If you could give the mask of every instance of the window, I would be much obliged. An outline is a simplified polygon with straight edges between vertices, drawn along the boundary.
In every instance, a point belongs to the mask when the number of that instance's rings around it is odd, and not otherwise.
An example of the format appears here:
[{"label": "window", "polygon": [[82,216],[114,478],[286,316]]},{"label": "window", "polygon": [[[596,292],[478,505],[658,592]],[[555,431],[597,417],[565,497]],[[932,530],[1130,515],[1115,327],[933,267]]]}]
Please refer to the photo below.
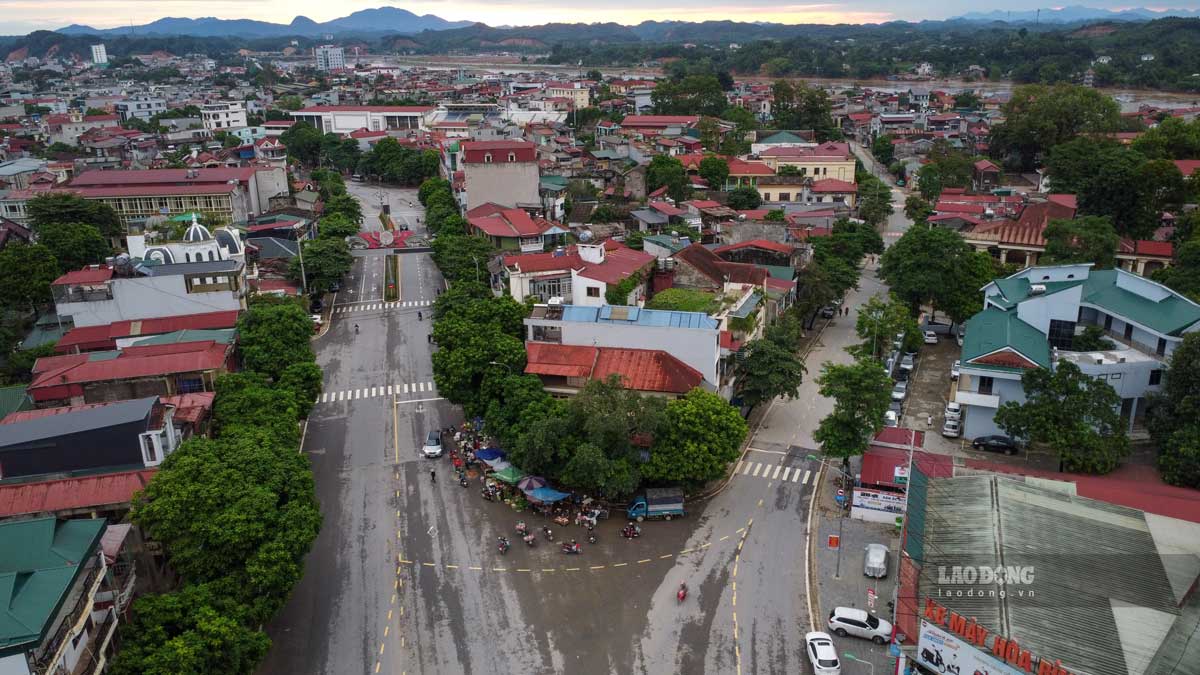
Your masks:
[{"label": "window", "polygon": [[590,286],[586,288],[586,297],[593,297],[597,298],[600,297],[600,289],[597,287],[592,287]]},{"label": "window", "polygon": [[780,192],[778,198],[778,200],[782,202],[785,201],[790,201],[790,197],[791,197],[790,193],[784,192]]},{"label": "window", "polygon": [[508,155],[507,161],[510,162],[515,162],[516,160],[516,156],[514,152],[509,152]]},{"label": "window", "polygon": [[994,378],[986,376],[982,376],[978,378],[979,380],[978,393],[984,395],[991,395],[993,390]]},{"label": "window", "polygon": [[1166,342],[1165,338],[1159,338],[1157,342],[1156,350],[1156,354],[1160,356],[1164,356],[1165,354],[1167,342]]},{"label": "window", "polygon": [[178,385],[179,393],[196,393],[204,391],[204,384],[202,378],[185,378],[181,377],[178,381]]},{"label": "window", "polygon": [[1155,369],[1150,371],[1149,378],[1149,386],[1157,386],[1161,384],[1162,374],[1163,371],[1160,369]]},{"label": "window", "polygon": [[1112,373],[1109,379],[1112,380],[1118,380],[1122,378],[1122,373]]},{"label": "window", "polygon": [[1073,341],[1075,329],[1075,322],[1052,319],[1049,324],[1048,336],[1048,340],[1051,346],[1061,349],[1070,350]]},{"label": "window", "polygon": [[484,157],[483,159],[484,163],[492,163],[492,157],[491,153],[485,153]]},{"label": "window", "polygon": [[1104,324],[1104,330],[1112,330],[1113,317],[1110,315],[1105,315]]},{"label": "window", "polygon": [[1132,324],[1126,323],[1124,327],[1123,335],[1125,340],[1131,340],[1133,335],[1133,328]]}]

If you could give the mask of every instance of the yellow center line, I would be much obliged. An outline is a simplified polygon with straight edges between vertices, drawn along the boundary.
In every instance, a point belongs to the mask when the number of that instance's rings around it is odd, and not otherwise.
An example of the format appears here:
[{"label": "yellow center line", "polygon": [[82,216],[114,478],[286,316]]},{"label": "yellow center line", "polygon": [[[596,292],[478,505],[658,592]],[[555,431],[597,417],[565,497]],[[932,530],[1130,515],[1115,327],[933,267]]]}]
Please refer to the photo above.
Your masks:
[{"label": "yellow center line", "polygon": [[402,532],[399,530],[397,530],[397,537],[398,539],[402,538]]},{"label": "yellow center line", "polygon": [[565,568],[565,571],[578,571],[581,569],[577,567],[575,568]]},{"label": "yellow center line", "polygon": [[390,621],[392,619],[393,615],[393,610],[388,609],[387,619]]},{"label": "yellow center line", "polygon": [[743,528],[736,529],[736,532],[740,534],[744,532],[745,530],[744,526]]},{"label": "yellow center line", "polygon": [[642,559],[637,561],[639,564],[643,564],[651,561],[651,559]]},{"label": "yellow center line", "polygon": [[393,410],[393,428],[394,460],[397,465],[399,463],[399,459],[398,455],[399,451],[398,420],[398,397],[394,395],[392,404]]},{"label": "yellow center line", "polygon": [[401,638],[401,646],[402,648],[405,647],[406,643],[405,637],[403,635]]},{"label": "yellow center line", "polygon": [[762,507],[763,506],[763,502],[764,500],[760,498],[758,501],[757,505],[758,507]]},{"label": "yellow center line", "polygon": [[391,597],[391,603],[394,604],[396,600],[396,596],[397,597],[395,593],[393,593]]},{"label": "yellow center line", "polygon": [[401,517],[401,513],[400,510],[397,510],[396,513],[396,517],[399,518]]},{"label": "yellow center line", "polygon": [[458,565],[447,564],[444,566],[448,569],[458,569]]},{"label": "yellow center line", "polygon": [[627,565],[629,563],[623,562],[621,563],[619,563],[613,564],[613,567],[622,567]]},{"label": "yellow center line", "polygon": [[517,568],[517,571],[520,572],[529,572],[532,571],[528,568]]},{"label": "yellow center line", "polygon": [[667,559],[673,556],[673,554],[667,554],[661,555],[660,554],[659,559]]},{"label": "yellow center line", "polygon": [[556,571],[556,568],[542,568],[542,572],[552,572]]},{"label": "yellow center line", "polygon": [[399,581],[398,579],[394,581],[394,589],[397,589],[399,585]]},{"label": "yellow center line", "polygon": [[606,565],[598,565],[596,566],[592,566],[589,568],[593,570],[604,569]]},{"label": "yellow center line", "polygon": [[736,599],[737,595],[735,591],[732,595],[732,604],[735,608],[736,606]]},{"label": "yellow center line", "polygon": [[395,491],[395,495],[398,499],[400,496],[400,491],[398,490]]},{"label": "yellow center line", "polygon": [[390,626],[386,625],[385,626],[384,633],[384,637],[387,637],[389,633]]},{"label": "yellow center line", "polygon": [[722,536],[719,541],[723,541],[722,542],[726,540],[731,536],[729,535],[724,535],[726,536]]},{"label": "yellow center line", "polygon": [[404,615],[405,610],[404,606],[401,606],[399,612],[399,614],[402,618]]},{"label": "yellow center line", "polygon": [[505,572],[508,570],[505,568],[492,568],[492,571],[501,572]]},{"label": "yellow center line", "polygon": [[403,567],[397,566],[396,571],[396,575],[397,575],[401,574],[402,568]]},{"label": "yellow center line", "polygon": [[747,523],[747,529],[751,526],[753,522],[753,518],[750,518]]},{"label": "yellow center line", "polygon": [[702,549],[711,546],[711,542],[706,542],[699,547],[702,548]]},{"label": "yellow center line", "polygon": [[374,672],[379,674],[381,667],[381,662],[377,661]]},{"label": "yellow center line", "polygon": [[680,555],[687,554],[694,552],[694,549],[685,549],[681,551],[680,550]]},{"label": "yellow center line", "polygon": [[434,567],[435,565],[434,563],[428,562],[423,562],[422,565],[426,567]]},{"label": "yellow center line", "polygon": [[386,643],[381,643],[380,645],[379,654],[381,655],[383,654],[385,649]]},{"label": "yellow center line", "polygon": [[482,570],[482,568],[478,566],[469,566],[468,570],[469,569],[474,571],[478,571]]}]

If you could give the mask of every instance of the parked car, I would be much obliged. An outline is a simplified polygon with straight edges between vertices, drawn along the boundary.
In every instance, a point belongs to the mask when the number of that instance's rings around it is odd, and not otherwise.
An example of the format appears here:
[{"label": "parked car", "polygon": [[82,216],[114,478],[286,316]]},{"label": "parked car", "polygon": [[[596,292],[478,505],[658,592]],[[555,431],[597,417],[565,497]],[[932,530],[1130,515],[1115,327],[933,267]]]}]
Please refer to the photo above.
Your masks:
[{"label": "parked car", "polygon": [[832,318],[835,316],[836,310],[833,305],[827,305],[820,310],[820,316],[824,318]]},{"label": "parked car", "polygon": [[319,314],[313,314],[309,316],[312,321],[314,332],[319,332],[323,324],[323,317]]},{"label": "parked car", "polygon": [[972,448],[976,450],[983,450],[993,452],[1002,452],[1007,455],[1012,455],[1017,452],[1018,446],[1016,441],[1006,436],[1000,435],[986,435],[975,438],[972,442]]},{"label": "parked car", "polygon": [[896,412],[898,415],[902,413],[903,405],[902,401],[892,401],[889,405],[889,410]]},{"label": "parked car", "polygon": [[806,651],[815,675],[840,675],[840,664],[835,646],[830,636],[822,632],[810,632],[805,635]]},{"label": "parked car", "polygon": [[835,607],[829,614],[828,625],[832,632],[840,637],[853,636],[872,640],[881,645],[889,641],[892,633],[892,624],[860,609],[845,607]]},{"label": "parked car", "polygon": [[899,426],[899,412],[890,409],[885,412],[884,425],[887,428],[894,428]]},{"label": "parked car", "polygon": [[875,578],[883,578],[887,576],[889,551],[887,546],[882,544],[874,543],[866,546],[864,550],[864,575]]},{"label": "parked car", "polygon": [[936,332],[930,331],[924,331],[924,344],[938,344],[938,336]]},{"label": "parked car", "polygon": [[905,333],[901,332],[896,334],[893,340],[892,345],[893,349],[898,350],[902,348],[904,343],[905,337]]},{"label": "parked car", "polygon": [[944,412],[945,419],[950,420],[961,420],[962,412],[961,404],[955,401],[947,402]]},{"label": "parked car", "polygon": [[951,368],[950,374],[952,380],[958,380],[960,376],[960,372],[961,360],[955,360]]},{"label": "parked car", "polygon": [[957,438],[961,436],[961,420],[957,419],[951,419],[947,418],[944,422],[941,433],[944,437],[951,438]]},{"label": "parked car", "polygon": [[907,371],[911,371],[915,366],[915,357],[911,354],[906,354],[901,360],[899,365],[901,370]]},{"label": "parked car", "polygon": [[907,394],[907,381],[900,381],[895,384],[891,392],[891,397],[893,401],[903,401]]},{"label": "parked car", "polygon": [[322,312],[323,308],[323,299],[319,296],[312,296],[310,299],[310,312],[317,314]]},{"label": "parked car", "polygon": [[956,342],[959,347],[963,347],[964,337],[964,331],[960,329],[956,334]]},{"label": "parked car", "polygon": [[425,457],[430,458],[437,458],[443,455],[443,450],[441,440],[441,433],[438,431],[429,431],[422,451]]}]

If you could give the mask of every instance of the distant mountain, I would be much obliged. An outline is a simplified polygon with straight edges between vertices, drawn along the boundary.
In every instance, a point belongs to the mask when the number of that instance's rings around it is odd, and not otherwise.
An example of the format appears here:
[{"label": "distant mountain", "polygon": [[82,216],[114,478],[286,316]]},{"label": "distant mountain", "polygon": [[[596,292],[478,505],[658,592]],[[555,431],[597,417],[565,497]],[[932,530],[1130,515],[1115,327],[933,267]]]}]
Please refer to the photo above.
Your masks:
[{"label": "distant mountain", "polygon": [[395,7],[382,7],[357,11],[347,16],[324,22],[316,22],[304,16],[297,16],[289,25],[243,19],[221,19],[209,17],[195,19],[167,17],[139,26],[99,29],[88,26],[75,24],[60,29],[56,32],[69,35],[97,35],[106,36],[129,35],[184,35],[202,37],[282,37],[291,36],[318,37],[325,34],[348,33],[396,33],[413,34],[425,31],[437,31],[469,26],[473,23],[467,21],[451,22],[430,14],[420,15]]},{"label": "distant mountain", "polygon": [[1147,21],[1168,17],[1181,17],[1190,18],[1200,16],[1200,10],[1178,9],[1155,10],[1144,8],[1133,8],[1119,11],[1081,6],[1070,6],[1056,9],[1047,8],[1039,10],[1015,11],[994,10],[990,12],[971,12],[949,20],[954,21],[1029,23],[1037,21],[1044,23],[1072,23],[1094,21]]}]

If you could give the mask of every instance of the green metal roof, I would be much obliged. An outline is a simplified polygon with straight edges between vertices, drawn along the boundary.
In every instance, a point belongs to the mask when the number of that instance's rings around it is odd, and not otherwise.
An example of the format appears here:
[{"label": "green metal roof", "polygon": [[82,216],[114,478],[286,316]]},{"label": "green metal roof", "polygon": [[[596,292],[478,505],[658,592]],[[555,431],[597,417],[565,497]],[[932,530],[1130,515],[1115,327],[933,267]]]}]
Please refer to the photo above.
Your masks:
[{"label": "green metal roof", "polygon": [[38,519],[14,521],[0,523],[0,582],[0,656],[23,653],[41,641],[89,557],[94,554],[105,528],[105,519],[86,519],[64,520],[48,517]]},{"label": "green metal roof", "polygon": [[806,141],[800,137],[787,131],[781,131],[757,142],[759,144],[777,144],[790,143],[794,144],[801,143],[806,143]]},{"label": "green metal roof", "polygon": [[142,338],[131,344],[140,346],[170,344],[207,341],[211,340],[219,344],[230,344],[234,341],[236,334],[236,329],[230,328],[228,329],[188,329]]},{"label": "green metal roof", "polygon": [[[1046,337],[1034,327],[1023,321],[1014,313],[1010,313],[994,308],[989,308],[977,314],[966,322],[964,340],[961,356],[962,362],[967,362],[985,355],[1008,348],[1045,368],[1049,368],[1051,363],[1050,350]],[[1022,369],[972,363],[972,367],[981,367],[1010,372],[1021,372]]]},{"label": "green metal roof", "polygon": [[1116,270],[1100,270],[1091,272],[1085,285],[1082,301],[1100,308],[1118,317],[1126,318],[1160,333],[1168,335],[1180,335],[1184,329],[1200,320],[1200,307],[1172,291],[1163,300],[1155,301],[1128,290],[1119,287],[1115,284],[1119,274]]},{"label": "green metal roof", "polygon": [[24,385],[18,385],[16,386],[6,387],[0,388],[0,420],[14,412],[31,409],[33,407]]},{"label": "green metal roof", "polygon": [[691,244],[684,244],[670,235],[650,235],[644,237],[643,242],[648,241],[653,243],[666,249],[672,253],[676,253]]},{"label": "green metal roof", "polygon": [[[996,303],[1007,307],[1011,307],[1030,297],[1030,288],[1033,284],[1026,278],[1008,277],[1010,278],[998,279],[994,282],[1003,295],[1004,302],[998,302],[994,295],[991,300]],[[1083,284],[1083,279],[1057,282],[1037,282],[1047,289],[1041,296],[1052,295],[1056,293]]]},{"label": "green metal roof", "polygon": [[791,281],[795,278],[795,269],[790,266],[784,265],[757,265],[760,267],[767,270],[770,276],[773,278]]}]

